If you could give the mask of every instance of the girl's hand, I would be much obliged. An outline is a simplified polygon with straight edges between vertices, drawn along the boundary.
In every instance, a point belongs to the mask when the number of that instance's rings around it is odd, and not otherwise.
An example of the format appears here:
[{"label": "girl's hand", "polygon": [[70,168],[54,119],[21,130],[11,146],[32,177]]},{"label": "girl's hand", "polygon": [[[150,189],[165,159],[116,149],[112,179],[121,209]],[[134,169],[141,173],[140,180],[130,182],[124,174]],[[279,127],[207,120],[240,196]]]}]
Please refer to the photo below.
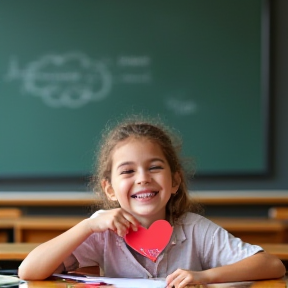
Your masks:
[{"label": "girl's hand", "polygon": [[181,269],[177,269],[176,271],[166,277],[166,279],[167,287],[171,287],[180,288],[187,286],[190,284],[201,284],[207,283],[209,282],[207,278],[205,276],[205,271],[192,271]]},{"label": "girl's hand", "polygon": [[93,232],[103,232],[109,229],[113,231],[121,237],[124,237],[128,233],[130,228],[134,231],[137,231],[140,224],[132,215],[121,208],[115,208],[117,209],[105,210],[101,210],[97,211],[89,221],[90,228]]}]

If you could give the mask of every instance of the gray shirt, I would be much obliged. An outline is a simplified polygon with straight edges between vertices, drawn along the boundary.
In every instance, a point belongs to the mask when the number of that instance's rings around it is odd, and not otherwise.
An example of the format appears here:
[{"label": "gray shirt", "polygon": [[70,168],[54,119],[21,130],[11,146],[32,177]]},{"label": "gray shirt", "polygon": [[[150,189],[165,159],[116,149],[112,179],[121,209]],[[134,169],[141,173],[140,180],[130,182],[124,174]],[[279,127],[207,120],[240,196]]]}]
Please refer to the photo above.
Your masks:
[{"label": "gray shirt", "polygon": [[148,278],[155,277],[164,278],[179,268],[188,270],[199,271],[234,263],[263,250],[260,246],[248,244],[233,236],[224,229],[207,219],[199,215],[192,213],[186,213],[175,224],[172,236],[169,243],[157,259],[155,263],[149,259],[128,248],[124,240],[112,231],[108,230],[102,233],[95,233],[88,237],[73,253],[74,257],[71,257],[64,262],[67,269],[77,263],[72,263],[77,259],[80,267],[92,266],[99,265],[107,277]]}]

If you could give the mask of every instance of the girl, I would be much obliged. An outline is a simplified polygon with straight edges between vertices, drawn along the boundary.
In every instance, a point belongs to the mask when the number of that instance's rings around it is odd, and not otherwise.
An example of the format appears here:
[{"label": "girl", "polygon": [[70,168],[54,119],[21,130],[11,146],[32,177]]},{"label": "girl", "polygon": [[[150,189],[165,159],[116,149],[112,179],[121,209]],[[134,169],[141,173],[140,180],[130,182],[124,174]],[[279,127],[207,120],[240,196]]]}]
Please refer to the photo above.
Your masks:
[{"label": "girl", "polygon": [[[166,277],[168,287],[183,287],[190,283],[203,283],[251,280],[282,277],[285,273],[285,267],[279,259],[263,251],[261,247],[242,242],[239,238],[235,238],[225,230],[198,214],[196,204],[191,206],[183,170],[178,154],[180,147],[164,126],[153,122],[127,120],[118,125],[104,137],[98,159],[97,172],[92,180],[95,190],[102,190],[107,199],[106,204],[111,209],[98,211],[69,230],[57,237],[39,246],[28,255],[19,268],[19,276],[23,279],[29,280],[36,279],[45,279],[53,273],[59,273],[85,267],[100,266],[107,277],[128,277],[133,278]],[[166,219],[174,228],[170,242],[158,258],[155,263],[136,252],[125,244],[123,237],[132,229],[136,232],[140,224],[147,228],[155,221],[160,219]]]}]

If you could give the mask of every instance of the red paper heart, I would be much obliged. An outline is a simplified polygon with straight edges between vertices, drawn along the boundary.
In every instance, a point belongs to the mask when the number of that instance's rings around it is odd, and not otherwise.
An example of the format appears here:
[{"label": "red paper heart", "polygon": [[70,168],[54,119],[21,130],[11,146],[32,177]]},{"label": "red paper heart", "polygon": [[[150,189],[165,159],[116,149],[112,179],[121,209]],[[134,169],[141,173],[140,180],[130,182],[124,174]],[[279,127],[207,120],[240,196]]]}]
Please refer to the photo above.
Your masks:
[{"label": "red paper heart", "polygon": [[160,254],[165,248],[169,242],[173,231],[173,229],[170,224],[170,223],[164,220],[157,220],[147,229],[141,226],[139,226],[137,231],[130,230],[128,234],[126,234],[125,239],[126,243],[132,248],[144,256],[150,259],[155,262],[157,258]]}]

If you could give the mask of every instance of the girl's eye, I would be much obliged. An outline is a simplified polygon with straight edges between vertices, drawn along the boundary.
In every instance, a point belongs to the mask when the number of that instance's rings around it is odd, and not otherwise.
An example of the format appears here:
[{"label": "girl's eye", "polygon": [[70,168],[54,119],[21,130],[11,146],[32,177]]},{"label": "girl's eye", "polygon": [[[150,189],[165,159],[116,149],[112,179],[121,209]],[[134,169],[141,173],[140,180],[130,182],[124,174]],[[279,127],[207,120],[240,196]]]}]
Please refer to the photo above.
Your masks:
[{"label": "girl's eye", "polygon": [[150,170],[159,170],[164,168],[160,166],[159,166],[153,166],[148,169]]},{"label": "girl's eye", "polygon": [[121,171],[120,175],[125,174],[130,174],[134,172],[134,170],[130,169],[132,170],[127,170]]}]

